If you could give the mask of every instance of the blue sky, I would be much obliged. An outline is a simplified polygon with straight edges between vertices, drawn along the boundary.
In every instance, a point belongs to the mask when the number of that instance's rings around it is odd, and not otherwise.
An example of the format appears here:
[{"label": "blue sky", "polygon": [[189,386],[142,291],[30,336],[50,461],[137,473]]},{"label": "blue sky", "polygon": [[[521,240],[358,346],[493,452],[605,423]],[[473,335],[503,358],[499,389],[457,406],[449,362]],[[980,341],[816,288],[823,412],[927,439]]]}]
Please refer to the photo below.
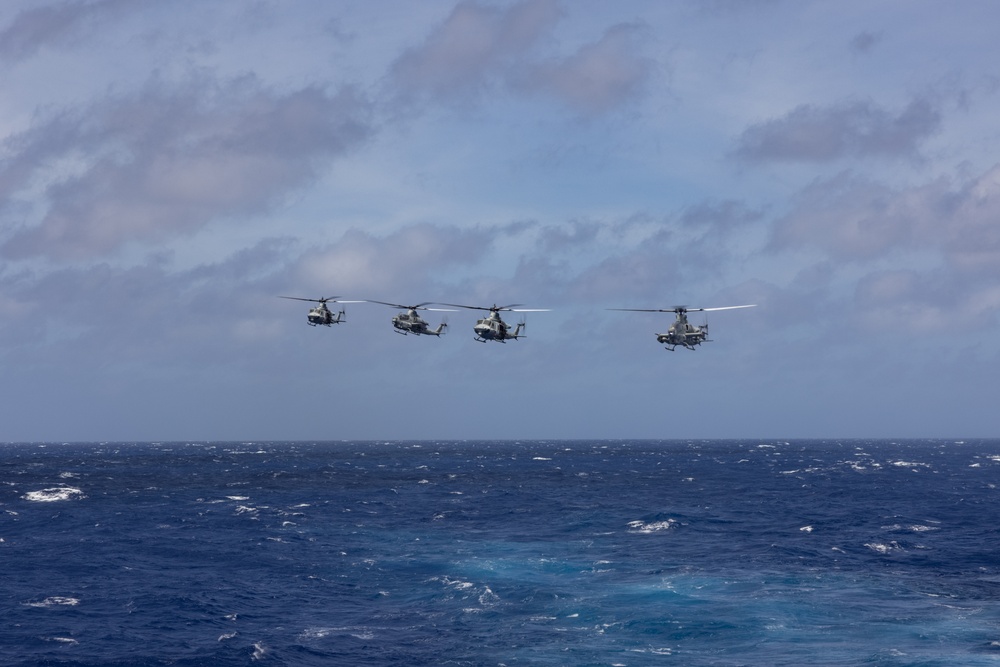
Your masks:
[{"label": "blue sky", "polygon": [[[521,2],[33,1],[3,3],[0,20],[0,440],[434,439],[439,438],[996,437],[1000,349],[1000,57],[995,38],[997,3],[745,1]],[[449,334],[440,338],[397,335],[382,304],[347,304],[347,323],[330,328],[306,326],[307,305],[277,295],[471,304],[516,303],[552,311],[528,314],[528,338],[503,345],[473,341],[474,311],[448,313]],[[709,313],[713,340],[695,351],[665,351],[655,341],[671,315],[613,312],[609,308],[713,307],[753,303],[757,308]]]}]

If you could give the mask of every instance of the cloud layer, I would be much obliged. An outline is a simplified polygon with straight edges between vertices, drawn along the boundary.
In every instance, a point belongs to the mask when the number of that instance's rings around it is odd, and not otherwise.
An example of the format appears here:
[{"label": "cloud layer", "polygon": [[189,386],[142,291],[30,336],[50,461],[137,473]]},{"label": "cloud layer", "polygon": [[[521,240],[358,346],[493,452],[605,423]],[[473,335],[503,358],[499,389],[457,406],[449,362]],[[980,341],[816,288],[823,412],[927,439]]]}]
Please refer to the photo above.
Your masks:
[{"label": "cloud layer", "polygon": [[[0,314],[4,439],[173,438],[790,437],[990,435],[1000,425],[982,397],[993,396],[1000,363],[1000,178],[993,34],[1000,9],[915,3],[907,12],[860,2],[581,5],[553,0],[365,4],[182,3],[176,12],[154,3],[61,0],[0,8]],[[552,311],[529,314],[528,340],[487,346],[471,339],[476,312],[450,313],[448,337],[427,340],[393,333],[385,306],[349,304],[347,323],[329,328],[306,326],[306,305],[277,295],[477,304],[520,303]],[[653,336],[670,325],[670,315],[608,312],[609,308],[711,307],[749,303],[758,308],[709,313],[713,340],[696,352],[663,352]],[[934,397],[919,390],[932,377]],[[47,419],[54,408],[72,419]]]}]

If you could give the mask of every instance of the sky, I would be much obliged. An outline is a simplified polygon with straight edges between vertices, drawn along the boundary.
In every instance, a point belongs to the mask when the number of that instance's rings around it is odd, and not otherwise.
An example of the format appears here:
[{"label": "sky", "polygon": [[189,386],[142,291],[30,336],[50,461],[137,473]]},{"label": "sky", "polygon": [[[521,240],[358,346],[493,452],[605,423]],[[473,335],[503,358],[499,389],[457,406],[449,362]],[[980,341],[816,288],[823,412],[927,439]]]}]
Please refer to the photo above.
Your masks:
[{"label": "sky", "polygon": [[[1000,436],[1000,45],[1000,5],[990,0],[816,0],[433,0],[339,1],[223,0],[10,0],[0,13],[0,441],[709,438],[971,438]],[[524,304],[528,337],[503,344],[473,340],[477,310],[424,314],[433,327],[447,317],[446,336],[401,336],[392,329],[393,308],[373,303],[344,304],[345,322],[328,328],[307,326],[309,304],[278,296],[414,303]],[[744,306],[755,308],[691,314],[692,323],[710,325],[710,343],[669,352],[655,341],[674,315],[609,309]]]}]

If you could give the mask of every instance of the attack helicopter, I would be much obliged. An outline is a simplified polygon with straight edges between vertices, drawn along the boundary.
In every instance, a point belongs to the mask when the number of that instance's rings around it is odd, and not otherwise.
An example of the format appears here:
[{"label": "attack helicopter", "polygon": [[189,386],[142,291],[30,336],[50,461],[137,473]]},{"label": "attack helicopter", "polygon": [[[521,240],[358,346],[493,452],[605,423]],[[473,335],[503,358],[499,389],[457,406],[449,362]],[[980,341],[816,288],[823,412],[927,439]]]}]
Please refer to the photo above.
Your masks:
[{"label": "attack helicopter", "polygon": [[397,333],[408,334],[441,336],[449,326],[444,321],[435,329],[431,329],[427,321],[421,318],[417,312],[421,310],[445,312],[456,312],[452,309],[434,308],[427,307],[432,302],[425,302],[410,306],[368,299],[368,301],[400,309],[406,312],[399,312],[392,319],[392,323]]},{"label": "attack helicopter", "polygon": [[682,346],[692,351],[701,343],[708,341],[708,326],[707,322],[701,326],[696,326],[689,323],[687,319],[687,312],[705,312],[755,307],[756,304],[746,305],[706,308],[689,308],[685,306],[678,306],[666,309],[635,309],[617,308],[608,310],[638,312],[672,312],[676,314],[676,318],[665,333],[657,333],[656,337],[658,342],[664,345],[666,350],[673,351],[676,346]]},{"label": "attack helicopter", "polygon": [[527,325],[523,319],[518,323],[512,333],[508,324],[501,319],[500,311],[523,312],[545,312],[549,309],[525,309],[519,308],[520,304],[513,304],[502,306],[485,307],[443,303],[439,305],[475,310],[488,311],[489,315],[477,321],[474,327],[475,340],[482,342],[492,340],[505,343],[509,338],[515,340],[525,336],[521,333]]},{"label": "attack helicopter", "polygon": [[343,301],[336,297],[330,297],[315,299],[285,296],[278,297],[283,298],[304,301],[315,302],[319,305],[310,309],[307,316],[309,326],[329,326],[333,324],[338,324],[344,321],[345,311],[341,308],[339,312],[335,314],[327,308],[327,302],[340,303],[363,303],[363,301],[353,300]]}]

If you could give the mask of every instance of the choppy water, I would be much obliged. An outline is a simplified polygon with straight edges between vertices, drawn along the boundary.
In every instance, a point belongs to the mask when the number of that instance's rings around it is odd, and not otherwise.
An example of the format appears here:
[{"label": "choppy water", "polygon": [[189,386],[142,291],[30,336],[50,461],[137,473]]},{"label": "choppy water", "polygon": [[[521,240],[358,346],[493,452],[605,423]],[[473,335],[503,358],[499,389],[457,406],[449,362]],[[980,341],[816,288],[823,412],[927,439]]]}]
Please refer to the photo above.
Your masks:
[{"label": "choppy water", "polygon": [[185,443],[0,444],[0,665],[1000,665],[1000,441],[790,441],[608,441],[484,442]]}]

